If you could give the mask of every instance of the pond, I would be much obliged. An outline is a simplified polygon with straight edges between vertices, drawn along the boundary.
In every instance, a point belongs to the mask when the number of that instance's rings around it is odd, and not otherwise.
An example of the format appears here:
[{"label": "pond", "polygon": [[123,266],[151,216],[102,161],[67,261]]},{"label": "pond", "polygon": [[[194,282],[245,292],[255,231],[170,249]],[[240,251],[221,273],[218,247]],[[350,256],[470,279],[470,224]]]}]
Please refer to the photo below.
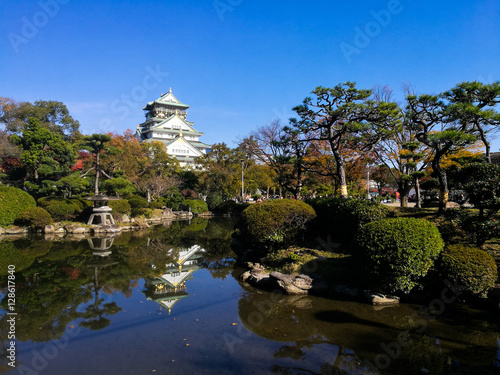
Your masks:
[{"label": "pond", "polygon": [[2,341],[2,360],[0,372],[12,374],[333,374],[407,374],[451,372],[468,374],[497,373],[500,327],[498,317],[493,311],[450,302],[453,296],[449,290],[439,299],[424,305],[402,304],[396,307],[378,308],[355,302],[315,296],[286,296],[257,290],[238,281],[238,276],[244,271],[235,266],[235,255],[230,248],[233,220],[219,218],[168,223],[144,231],[123,233],[113,238],[55,237],[51,238],[5,239],[0,242],[0,280],[2,287],[0,334]]}]

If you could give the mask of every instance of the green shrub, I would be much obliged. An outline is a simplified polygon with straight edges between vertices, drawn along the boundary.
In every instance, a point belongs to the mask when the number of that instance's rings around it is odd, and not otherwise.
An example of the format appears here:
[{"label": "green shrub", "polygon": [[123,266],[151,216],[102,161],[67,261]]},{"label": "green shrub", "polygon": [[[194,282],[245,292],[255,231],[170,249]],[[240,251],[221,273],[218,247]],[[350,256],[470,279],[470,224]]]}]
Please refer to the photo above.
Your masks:
[{"label": "green shrub", "polygon": [[154,209],[162,209],[164,205],[164,203],[162,202],[152,202],[149,204],[149,208]]},{"label": "green shrub", "polygon": [[164,202],[166,207],[167,207],[173,210],[171,211],[176,211],[180,210],[180,208],[185,199],[179,192],[170,195],[162,198]]},{"label": "green shrub", "polygon": [[206,200],[208,207],[209,210],[211,211],[215,211],[224,201],[223,197],[220,194],[212,193],[207,196]]},{"label": "green shrub", "polygon": [[439,232],[435,225],[425,219],[407,218],[388,218],[365,224],[357,233],[355,240],[355,248],[366,277],[370,285],[386,292],[394,292],[401,291],[407,293],[417,285],[420,278],[426,275],[429,269],[433,266],[434,260],[443,249],[444,245]]},{"label": "green shrub", "polygon": [[44,208],[40,207],[29,207],[20,213],[17,217],[15,224],[22,226],[28,226],[35,229],[38,228],[43,228],[44,226],[52,224],[53,220],[50,214]]},{"label": "green shrub", "polygon": [[49,196],[45,197],[42,197],[37,199],[38,206],[45,208],[49,206],[50,205],[60,203],[65,203],[72,204],[71,200],[60,196]]},{"label": "green shrub", "polygon": [[243,211],[239,226],[240,231],[244,238],[255,244],[261,244],[267,247],[281,246],[289,244],[299,236],[306,229],[306,224],[316,216],[314,209],[309,205],[301,201],[284,199],[263,202],[252,204]]},{"label": "green shrub", "polygon": [[111,200],[109,201],[109,205],[112,209],[112,213],[117,213],[121,215],[125,215],[123,214],[129,215],[131,211],[131,205],[130,205],[128,200],[124,199],[121,199],[117,200]]},{"label": "green shrub", "polygon": [[186,199],[183,203],[184,208],[186,211],[189,210],[194,214],[200,214],[208,211],[208,207],[207,203],[201,200],[197,199]]},{"label": "green shrub", "polygon": [[71,220],[75,218],[77,213],[80,212],[78,207],[71,203],[61,202],[59,203],[51,204],[45,208],[55,221],[60,221]]},{"label": "green shrub", "polygon": [[79,212],[80,212],[87,208],[92,206],[92,202],[88,200],[84,199],[74,198],[69,198],[68,201],[77,207],[78,207]]},{"label": "green shrub", "polygon": [[17,188],[0,185],[0,226],[8,226],[13,224],[19,213],[30,207],[35,207],[36,205],[35,199],[29,194]]},{"label": "green shrub", "polygon": [[363,225],[370,222],[386,218],[392,213],[389,208],[376,202],[357,199],[333,198],[328,198],[324,199],[315,199],[305,201],[314,208],[317,214],[314,227],[318,231],[320,236],[332,235],[335,240],[343,243],[347,243],[351,242],[359,228]]},{"label": "green shrub", "polygon": [[139,196],[134,196],[128,200],[129,205],[130,203],[131,208],[147,208],[149,205],[148,200],[144,198]]},{"label": "green shrub", "polygon": [[480,218],[473,210],[465,209],[456,209],[454,210],[447,210],[446,215],[448,218],[458,224],[459,228],[465,232],[470,241],[474,243],[476,246],[481,247],[488,240],[500,236],[500,223],[494,219],[486,217]]},{"label": "green shrub", "polygon": [[148,208],[132,208],[131,211],[131,216],[135,218],[140,217],[151,218],[153,215],[153,210]]},{"label": "green shrub", "polygon": [[457,282],[463,292],[470,294],[486,297],[489,290],[494,286],[497,279],[497,268],[493,257],[479,248],[460,245],[449,245],[441,255],[439,263],[439,269],[443,277]]}]

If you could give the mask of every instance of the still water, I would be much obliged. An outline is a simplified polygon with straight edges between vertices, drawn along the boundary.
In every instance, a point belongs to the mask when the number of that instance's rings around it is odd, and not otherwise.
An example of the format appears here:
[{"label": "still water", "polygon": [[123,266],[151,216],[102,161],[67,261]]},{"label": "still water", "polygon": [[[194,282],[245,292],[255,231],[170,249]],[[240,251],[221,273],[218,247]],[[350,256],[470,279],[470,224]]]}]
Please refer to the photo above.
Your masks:
[{"label": "still water", "polygon": [[[140,232],[124,233],[113,238],[55,237],[51,238],[5,239],[0,242],[0,279],[2,291],[0,330],[2,358],[0,372],[12,374],[271,374],[404,374],[421,373],[492,374],[498,371],[499,321],[496,312],[436,300],[432,303],[420,306],[407,304],[383,309],[350,301],[340,301],[326,297],[304,296],[284,296],[256,290],[237,281],[242,270],[235,267],[235,255],[230,248],[233,223],[230,219],[197,220],[169,223]],[[8,296],[9,265],[15,265],[14,284],[15,304]]]}]

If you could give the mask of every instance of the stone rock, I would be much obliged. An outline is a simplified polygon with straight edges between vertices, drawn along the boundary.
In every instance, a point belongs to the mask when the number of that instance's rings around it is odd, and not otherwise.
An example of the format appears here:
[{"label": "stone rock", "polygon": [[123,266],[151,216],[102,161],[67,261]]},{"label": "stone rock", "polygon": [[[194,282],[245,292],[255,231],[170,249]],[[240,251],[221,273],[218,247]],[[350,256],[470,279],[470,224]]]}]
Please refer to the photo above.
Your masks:
[{"label": "stone rock", "polygon": [[73,233],[73,230],[76,228],[72,225],[68,224],[64,226],[64,230],[68,233]]},{"label": "stone rock", "polygon": [[308,290],[312,288],[312,278],[306,275],[289,275],[274,271],[269,275],[271,282],[280,288],[286,293],[296,295],[307,294]]},{"label": "stone rock", "polygon": [[122,217],[122,222],[124,223],[128,223],[130,222],[130,218],[127,214],[123,214]]},{"label": "stone rock", "polygon": [[4,235],[6,232],[6,230],[4,228],[0,227],[0,235]]},{"label": "stone rock", "polygon": [[264,287],[268,285],[270,280],[270,275],[264,270],[255,268],[250,271],[250,274],[246,280],[247,280],[247,282],[253,285],[261,287]]},{"label": "stone rock", "polygon": [[54,233],[55,231],[55,227],[52,225],[45,225],[43,232],[47,234]]},{"label": "stone rock", "polygon": [[240,277],[240,280],[244,282],[251,276],[251,272],[249,271],[244,272]]},{"label": "stone rock", "polygon": [[173,209],[171,209],[167,207],[166,206],[163,210],[162,215],[163,218],[170,218],[175,216],[172,210]]},{"label": "stone rock", "polygon": [[62,227],[60,227],[56,229],[55,232],[56,233],[61,234],[65,234],[66,232],[66,230]]},{"label": "stone rock", "polygon": [[9,235],[14,235],[23,234],[27,231],[25,229],[17,227],[12,227],[14,228],[7,228],[5,231],[5,233]]},{"label": "stone rock", "polygon": [[84,234],[86,232],[86,228],[82,227],[76,227],[76,229],[75,227],[71,233],[76,234]]},{"label": "stone rock", "polygon": [[369,303],[375,306],[387,306],[399,304],[399,298],[394,296],[389,296],[377,293],[373,293],[370,291],[364,291],[362,297]]},{"label": "stone rock", "polygon": [[446,207],[447,209],[450,208],[460,208],[460,204],[458,203],[449,201],[449,202],[446,203]]}]

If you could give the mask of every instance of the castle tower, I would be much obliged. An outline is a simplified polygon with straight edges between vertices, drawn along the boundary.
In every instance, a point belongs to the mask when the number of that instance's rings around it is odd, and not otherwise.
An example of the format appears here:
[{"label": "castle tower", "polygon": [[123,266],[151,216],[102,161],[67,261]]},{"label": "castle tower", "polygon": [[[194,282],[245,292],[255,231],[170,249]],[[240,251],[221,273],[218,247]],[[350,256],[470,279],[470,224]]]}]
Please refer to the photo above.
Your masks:
[{"label": "castle tower", "polygon": [[170,87],[168,92],[152,102],[148,102],[144,108],[146,120],[137,127],[136,135],[141,142],[161,141],[166,145],[168,154],[178,159],[181,166],[195,166],[197,158],[205,154],[209,151],[211,146],[198,140],[204,134],[197,131],[193,126],[193,122],[186,120],[188,105],[181,102],[174,96]]}]

